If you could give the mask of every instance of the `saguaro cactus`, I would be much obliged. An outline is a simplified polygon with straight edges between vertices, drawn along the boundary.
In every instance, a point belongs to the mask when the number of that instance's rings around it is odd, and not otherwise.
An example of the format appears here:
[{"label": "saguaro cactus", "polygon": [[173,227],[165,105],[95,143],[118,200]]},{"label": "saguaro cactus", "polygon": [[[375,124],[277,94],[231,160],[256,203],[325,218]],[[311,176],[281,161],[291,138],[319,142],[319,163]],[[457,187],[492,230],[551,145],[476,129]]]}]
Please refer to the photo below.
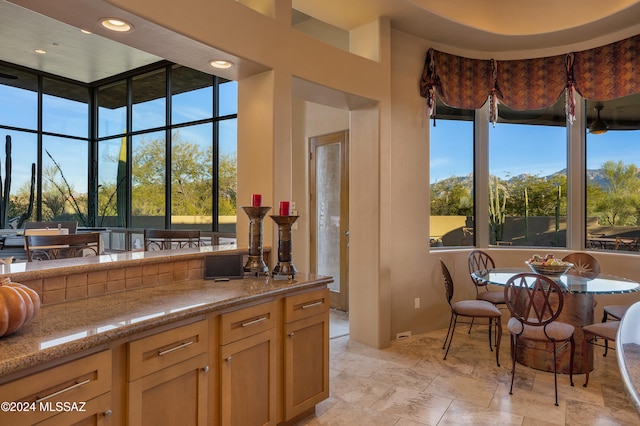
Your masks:
[{"label": "saguaro cactus", "polygon": [[[4,229],[8,227],[9,223],[9,209],[11,184],[12,162],[12,152],[11,135],[6,135],[5,152],[5,174],[4,183],[2,180],[2,174],[0,168],[0,229]],[[31,180],[29,204],[27,211],[19,217],[18,226],[19,228],[25,220],[29,218],[33,209],[35,181],[35,163],[32,163],[31,172]]]},{"label": "saguaro cactus", "polygon": [[500,189],[498,177],[495,175],[493,188],[490,181],[489,183],[489,219],[491,244],[494,244],[498,241],[502,241],[505,218],[506,200],[507,196],[504,190],[502,192],[502,200],[500,196]]}]

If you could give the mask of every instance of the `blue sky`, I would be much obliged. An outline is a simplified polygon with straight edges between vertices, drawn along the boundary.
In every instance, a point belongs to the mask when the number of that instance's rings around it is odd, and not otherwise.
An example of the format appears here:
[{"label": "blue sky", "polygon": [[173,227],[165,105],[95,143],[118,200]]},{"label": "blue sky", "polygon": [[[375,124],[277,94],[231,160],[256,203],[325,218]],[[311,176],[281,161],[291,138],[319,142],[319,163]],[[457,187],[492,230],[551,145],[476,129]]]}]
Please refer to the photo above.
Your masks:
[{"label": "blue sky", "polygon": [[[57,97],[44,95],[44,103],[43,128],[48,131],[86,138],[88,117],[86,104],[71,101]],[[35,114],[37,106],[37,96],[34,92],[0,84],[0,124],[16,127],[34,129],[38,126]],[[11,134],[13,150],[12,192],[30,179],[30,164],[36,161],[35,154],[37,149],[35,134],[0,129],[1,142],[0,157],[0,172],[5,180],[4,147],[5,135]],[[57,147],[49,143],[44,147],[49,149],[53,157],[61,166],[67,179],[76,188],[85,188],[87,179],[86,162],[86,149],[78,149],[80,142],[68,141],[68,146],[64,147],[64,139]],[[174,122],[182,123],[210,117],[212,108],[212,88],[205,88],[184,93],[174,96]],[[164,99],[135,105],[133,119],[152,127],[164,125]],[[220,113],[222,116],[237,113],[237,82],[231,81],[220,85]],[[237,120],[228,120],[220,125],[220,152],[229,154],[236,153],[237,133]],[[180,138],[204,146],[211,145],[211,125],[206,132],[202,126],[180,128]],[[124,108],[110,111],[102,109],[103,116],[107,121],[100,120],[102,124],[117,128],[124,128]],[[43,151],[43,160],[45,164],[52,162]]]},{"label": "blue sky", "polygon": [[[490,145],[489,150],[490,172],[504,178],[525,173],[542,176],[548,175],[566,168],[566,128],[560,127],[504,124],[498,123],[495,128],[490,125],[489,130]],[[454,176],[463,176],[473,172],[473,122],[437,120],[435,128],[431,127],[431,183]],[[622,161],[626,164],[633,163],[640,168],[640,131],[610,131],[604,134],[598,135],[587,135],[587,169],[599,169],[605,161]]]}]

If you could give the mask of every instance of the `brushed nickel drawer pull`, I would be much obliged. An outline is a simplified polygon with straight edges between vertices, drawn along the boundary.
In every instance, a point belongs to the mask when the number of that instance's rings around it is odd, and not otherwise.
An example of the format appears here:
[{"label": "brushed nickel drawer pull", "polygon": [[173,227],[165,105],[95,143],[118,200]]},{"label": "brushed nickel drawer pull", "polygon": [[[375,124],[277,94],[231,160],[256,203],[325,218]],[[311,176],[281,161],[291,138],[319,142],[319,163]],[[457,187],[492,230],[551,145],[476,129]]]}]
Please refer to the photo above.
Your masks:
[{"label": "brushed nickel drawer pull", "polygon": [[317,306],[323,304],[323,301],[316,301],[318,302],[309,303],[311,304],[304,305],[300,308],[305,309]]},{"label": "brushed nickel drawer pull", "polygon": [[39,403],[41,402],[62,394],[84,385],[92,381],[90,380],[92,379],[88,379],[81,382],[75,383],[75,384],[46,396],[35,400],[35,403]]},{"label": "brushed nickel drawer pull", "polygon": [[190,341],[181,344],[169,349],[162,351],[158,351],[158,356],[162,356],[169,353],[179,349],[185,348],[185,347],[189,346],[194,343],[194,341]]},{"label": "brushed nickel drawer pull", "polygon": [[262,322],[268,319],[268,317],[264,316],[266,317],[261,317],[251,321],[244,323],[242,323],[241,327],[246,327],[252,325]]},{"label": "brushed nickel drawer pull", "polygon": [[231,362],[232,358],[231,356],[228,357],[224,360],[227,362]]}]

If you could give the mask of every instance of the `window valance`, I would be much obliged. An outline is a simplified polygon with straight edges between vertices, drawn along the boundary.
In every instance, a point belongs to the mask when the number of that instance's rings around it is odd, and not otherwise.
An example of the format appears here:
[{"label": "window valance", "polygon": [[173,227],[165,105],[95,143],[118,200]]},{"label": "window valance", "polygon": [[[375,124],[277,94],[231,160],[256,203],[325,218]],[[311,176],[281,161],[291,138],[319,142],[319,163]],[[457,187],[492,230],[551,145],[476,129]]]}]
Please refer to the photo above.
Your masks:
[{"label": "window valance", "polygon": [[491,103],[490,120],[496,122],[498,102],[512,109],[521,111],[542,109],[552,106],[564,92],[568,119],[573,122],[574,110],[574,90],[586,99],[603,101],[633,94],[640,93],[640,34],[621,41],[597,48],[555,56],[521,60],[497,61],[466,58],[438,51],[432,48],[428,50],[420,83],[420,94],[427,99],[428,114],[435,117],[435,97],[436,91],[444,103],[452,107],[464,109],[476,109],[482,106],[488,99]]}]

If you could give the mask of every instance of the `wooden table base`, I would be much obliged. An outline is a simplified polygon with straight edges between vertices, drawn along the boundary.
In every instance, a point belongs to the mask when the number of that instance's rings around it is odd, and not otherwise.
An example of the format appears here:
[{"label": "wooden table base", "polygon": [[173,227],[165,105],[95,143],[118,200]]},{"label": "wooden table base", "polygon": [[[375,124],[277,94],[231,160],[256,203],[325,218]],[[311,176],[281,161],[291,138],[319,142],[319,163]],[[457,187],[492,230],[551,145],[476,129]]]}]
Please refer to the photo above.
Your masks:
[{"label": "wooden table base", "polygon": [[[575,352],[573,374],[584,374],[586,370],[585,356],[589,357],[589,365],[593,368],[593,346],[588,344],[587,355],[583,354],[582,347],[583,337],[582,326],[594,323],[594,294],[576,294],[564,293],[564,306],[558,320],[575,326]],[[553,372],[553,363],[552,344],[530,341],[521,337],[518,341],[518,348],[516,355],[517,362],[535,369]],[[568,374],[570,365],[570,344],[559,351],[557,355],[558,365],[558,373]]]}]

